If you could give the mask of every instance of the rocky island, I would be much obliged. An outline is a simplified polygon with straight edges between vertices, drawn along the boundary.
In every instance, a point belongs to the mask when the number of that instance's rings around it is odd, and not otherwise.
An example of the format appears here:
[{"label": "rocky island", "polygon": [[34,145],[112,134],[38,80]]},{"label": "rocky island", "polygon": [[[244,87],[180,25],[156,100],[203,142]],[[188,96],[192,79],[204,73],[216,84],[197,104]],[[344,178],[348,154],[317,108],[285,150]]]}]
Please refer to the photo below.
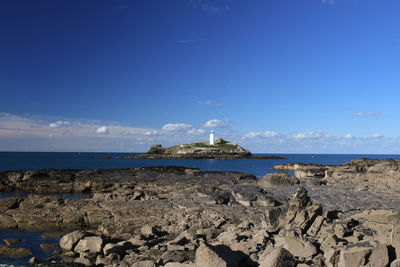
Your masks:
[{"label": "rocky island", "polygon": [[269,156],[253,156],[251,152],[238,145],[223,139],[215,140],[215,144],[210,145],[209,142],[205,141],[196,143],[182,144],[166,148],[159,144],[153,145],[146,153],[139,155],[126,156],[126,158],[135,158],[164,159],[284,159],[283,157]]},{"label": "rocky island", "polygon": [[[36,232],[61,237],[57,248],[53,249],[53,256],[40,263],[31,258],[31,264],[45,266],[157,266],[176,267],[254,266],[270,267],[297,266],[334,266],[345,267],[368,266],[400,266],[400,161],[359,159],[339,166],[304,164],[277,165],[276,169],[294,171],[296,178],[285,172],[271,173],[259,178],[250,174],[231,172],[204,172],[197,169],[180,167],[158,167],[105,170],[68,170],[10,171],[0,173],[0,192],[27,192],[27,196],[17,196],[0,199],[0,229],[15,229]],[[7,244],[0,245],[0,252],[16,255],[27,255],[10,244],[9,239]],[[87,194],[88,198],[76,200],[66,199],[60,195],[73,192]]]}]

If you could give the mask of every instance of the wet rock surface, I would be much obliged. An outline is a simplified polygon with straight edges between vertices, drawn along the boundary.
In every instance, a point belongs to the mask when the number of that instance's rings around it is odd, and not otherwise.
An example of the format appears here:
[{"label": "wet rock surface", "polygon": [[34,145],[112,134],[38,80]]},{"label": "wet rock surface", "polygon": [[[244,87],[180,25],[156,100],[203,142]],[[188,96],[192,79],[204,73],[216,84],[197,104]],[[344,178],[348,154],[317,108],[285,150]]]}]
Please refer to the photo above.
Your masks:
[{"label": "wet rock surface", "polygon": [[[259,178],[248,174],[229,172],[201,172],[197,169],[178,167],[159,167],[112,170],[52,170],[0,172],[0,188],[4,191],[15,190],[32,193],[24,198],[10,198],[0,200],[0,227],[4,229],[15,229],[44,232],[55,232],[61,235],[60,245],[61,251],[45,263],[32,263],[47,266],[58,264],[65,266],[290,266],[397,266],[400,259],[400,216],[398,209],[400,201],[398,192],[400,173],[397,161],[382,161],[356,160],[342,166],[294,165],[277,166],[277,168],[292,171],[304,171],[297,179],[287,174],[274,174]],[[88,193],[91,197],[87,199],[72,200],[61,197],[59,193]],[[16,248],[10,243],[1,246],[1,250],[11,255]],[[54,244],[43,244],[45,248],[56,248]],[[369,190],[356,190],[356,188],[367,186]]]}]

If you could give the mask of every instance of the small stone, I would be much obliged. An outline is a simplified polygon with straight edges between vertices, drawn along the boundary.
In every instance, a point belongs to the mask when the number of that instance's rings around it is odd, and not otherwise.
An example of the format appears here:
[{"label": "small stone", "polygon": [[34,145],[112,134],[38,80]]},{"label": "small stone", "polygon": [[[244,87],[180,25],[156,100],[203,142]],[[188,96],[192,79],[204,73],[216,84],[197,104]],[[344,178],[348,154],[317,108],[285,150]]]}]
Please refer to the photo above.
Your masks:
[{"label": "small stone", "polygon": [[28,262],[29,262],[30,265],[34,265],[34,264],[38,263],[38,259],[35,257],[31,257]]},{"label": "small stone", "polygon": [[4,241],[3,242],[8,246],[12,246],[17,245],[21,243],[22,239],[14,238],[6,238],[2,240]]}]

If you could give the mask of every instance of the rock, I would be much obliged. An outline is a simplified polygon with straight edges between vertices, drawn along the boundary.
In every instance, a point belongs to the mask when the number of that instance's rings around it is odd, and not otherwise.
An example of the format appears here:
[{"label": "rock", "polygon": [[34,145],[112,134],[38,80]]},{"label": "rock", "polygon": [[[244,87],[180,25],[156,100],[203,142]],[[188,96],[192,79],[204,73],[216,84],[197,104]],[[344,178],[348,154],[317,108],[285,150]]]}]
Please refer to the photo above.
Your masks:
[{"label": "rock", "polygon": [[333,235],[328,236],[321,244],[320,249],[324,252],[326,252],[332,248],[333,248],[337,245],[339,240],[337,236],[333,234]]},{"label": "rock", "polygon": [[400,259],[397,259],[393,261],[390,265],[390,267],[400,267]]},{"label": "rock", "polygon": [[59,247],[59,244],[55,243],[44,243],[40,244],[40,246],[42,249],[43,250],[47,251],[55,249]]},{"label": "rock", "polygon": [[17,222],[14,219],[14,218],[8,215],[2,214],[0,214],[0,228],[5,229],[10,229],[17,228],[18,226]]},{"label": "rock", "polygon": [[295,267],[296,265],[296,261],[293,256],[289,251],[284,248],[280,247],[278,247],[273,250],[263,257],[262,261],[261,261],[259,266],[262,267]]},{"label": "rock", "polygon": [[16,238],[6,238],[2,240],[4,241],[3,242],[8,246],[12,246],[17,245],[21,243],[22,239]]},{"label": "rock", "polygon": [[400,246],[400,223],[395,223],[393,226],[391,236],[391,244],[393,247],[397,247]]},{"label": "rock", "polygon": [[60,240],[60,246],[63,250],[70,251],[74,249],[79,240],[91,234],[85,231],[78,230],[73,232],[72,232],[63,236]]},{"label": "rock", "polygon": [[267,231],[274,232],[278,230],[280,228],[281,224],[285,224],[285,219],[287,207],[283,206],[279,206],[281,207],[276,207],[265,210],[265,213],[263,219],[263,225],[266,229]]},{"label": "rock", "polygon": [[126,249],[124,248],[123,243],[121,244],[122,245],[109,243],[105,245],[103,249],[103,254],[106,256],[110,254],[115,254],[122,255],[124,254]]},{"label": "rock", "polygon": [[340,254],[340,250],[337,250],[333,248],[331,248],[324,252],[325,265],[328,267],[337,267],[338,265]]},{"label": "rock", "polygon": [[163,266],[166,267],[195,267],[197,266],[193,263],[186,263],[172,262],[169,262]]},{"label": "rock", "polygon": [[156,266],[154,262],[150,260],[142,260],[144,261],[139,261],[132,264],[131,267],[154,267]]},{"label": "rock", "polygon": [[262,178],[260,179],[258,183],[263,186],[267,187],[274,186],[279,186],[296,185],[300,183],[300,182],[296,177],[292,177],[292,176],[285,172],[281,172],[277,173],[267,174]]},{"label": "rock", "polygon": [[74,262],[75,263],[81,264],[87,266],[92,266],[92,265],[89,259],[83,257],[79,257],[75,259]]},{"label": "rock", "polygon": [[75,247],[74,250],[75,253],[78,253],[87,252],[91,254],[96,254],[101,252],[102,250],[103,240],[101,237],[97,236],[88,236],[83,239],[79,240],[79,241]]},{"label": "rock", "polygon": [[14,258],[21,258],[26,257],[30,255],[32,255],[32,251],[30,249],[24,248],[12,248],[2,245],[0,245],[0,255],[6,256],[10,256]]},{"label": "rock", "polygon": [[155,144],[150,147],[150,148],[147,152],[147,154],[163,154],[165,152],[165,148],[163,148],[161,144]]},{"label": "rock", "polygon": [[169,244],[167,247],[167,251],[183,251],[185,250],[185,246],[176,244]]},{"label": "rock", "polygon": [[339,260],[338,267],[348,267],[369,266],[387,266],[389,263],[389,258],[388,251],[386,246],[368,247],[364,246],[367,244],[355,244],[354,246],[345,248],[340,251],[340,255]]},{"label": "rock", "polygon": [[371,266],[387,266],[389,263],[389,256],[387,247],[383,245],[380,245],[372,249],[372,251],[369,257],[368,264],[366,265]]},{"label": "rock", "polygon": [[216,204],[221,205],[230,203],[232,199],[234,199],[230,192],[229,192],[225,190],[221,190],[217,189],[212,193],[212,197],[214,198]]},{"label": "rock", "polygon": [[318,215],[309,229],[308,228],[307,234],[312,237],[315,237],[318,233],[324,221],[324,217]]},{"label": "rock", "polygon": [[284,244],[283,246],[293,255],[297,257],[304,258],[308,258],[316,254],[317,250],[315,246],[310,242],[297,233],[293,231],[287,234],[283,239]]},{"label": "rock", "polygon": [[141,228],[141,234],[147,238],[150,238],[156,236],[158,233],[157,229],[155,227],[148,225],[146,225]]},{"label": "rock", "polygon": [[236,254],[226,246],[218,246],[214,247],[207,244],[201,241],[200,245],[196,251],[196,256],[195,260],[196,266],[209,267],[213,267],[217,266],[224,267],[231,267],[240,266],[240,262],[242,258]]},{"label": "rock", "polygon": [[243,148],[236,144],[227,141],[223,141],[226,143],[221,143],[213,145],[208,145],[205,143],[198,143],[182,144],[166,148],[164,148],[159,144],[151,146],[147,153],[140,155],[127,156],[127,158],[161,158],[184,159],[236,159],[251,158],[251,152]]},{"label": "rock", "polygon": [[38,263],[39,262],[37,258],[35,257],[31,257],[28,262],[30,265],[33,265]]}]

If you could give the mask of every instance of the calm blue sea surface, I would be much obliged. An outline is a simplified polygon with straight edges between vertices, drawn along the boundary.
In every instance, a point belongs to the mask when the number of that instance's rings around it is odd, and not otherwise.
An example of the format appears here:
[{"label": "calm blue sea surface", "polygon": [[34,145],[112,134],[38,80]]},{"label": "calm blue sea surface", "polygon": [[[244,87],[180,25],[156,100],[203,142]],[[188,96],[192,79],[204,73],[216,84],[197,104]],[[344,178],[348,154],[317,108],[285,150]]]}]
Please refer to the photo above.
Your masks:
[{"label": "calm blue sea surface", "polygon": [[[340,165],[354,159],[362,158],[383,159],[391,158],[396,159],[400,159],[400,155],[396,155],[334,154],[257,154],[259,155],[287,157],[283,160],[181,160],[159,159],[125,159],[124,156],[133,154],[131,153],[75,153],[53,152],[0,152],[0,171],[13,170],[28,170],[49,168],[66,169],[78,169],[95,168],[99,169],[144,167],[153,166],[181,166],[197,168],[201,170],[224,171],[233,171],[250,173],[259,176],[263,176],[268,172],[273,172],[271,168],[275,165],[279,164],[294,163],[311,163],[335,165]],[[116,159],[105,159],[101,157],[120,157]]]}]

